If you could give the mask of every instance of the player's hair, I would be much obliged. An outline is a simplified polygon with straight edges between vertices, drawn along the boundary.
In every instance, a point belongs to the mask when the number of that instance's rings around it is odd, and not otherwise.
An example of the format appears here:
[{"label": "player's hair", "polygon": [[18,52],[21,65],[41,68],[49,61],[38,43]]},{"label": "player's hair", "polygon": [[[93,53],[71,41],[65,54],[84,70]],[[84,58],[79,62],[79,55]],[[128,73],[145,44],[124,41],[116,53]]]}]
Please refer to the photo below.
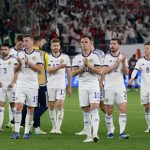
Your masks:
[{"label": "player's hair", "polygon": [[27,38],[28,37],[33,40],[34,40],[33,36],[31,35],[27,34],[23,36],[23,38]]},{"label": "player's hair", "polygon": [[3,47],[1,46],[6,47],[10,48],[10,47],[8,43],[4,43],[0,46]]},{"label": "player's hair", "polygon": [[87,35],[84,35],[81,37],[80,42],[81,40],[81,39],[86,38],[87,38],[91,41],[94,42],[94,40],[91,36]]},{"label": "player's hair", "polygon": [[43,39],[39,36],[34,36],[34,42],[42,41],[40,40]]},{"label": "player's hair", "polygon": [[51,44],[54,43],[61,43],[59,39],[57,38],[53,38],[50,42]]},{"label": "player's hair", "polygon": [[23,41],[23,35],[18,35],[15,40],[16,41],[14,42]]},{"label": "player's hair", "polygon": [[145,45],[150,45],[150,41],[149,41],[144,44]]},{"label": "player's hair", "polygon": [[117,41],[118,44],[121,45],[121,40],[118,38],[112,38],[111,41]]}]

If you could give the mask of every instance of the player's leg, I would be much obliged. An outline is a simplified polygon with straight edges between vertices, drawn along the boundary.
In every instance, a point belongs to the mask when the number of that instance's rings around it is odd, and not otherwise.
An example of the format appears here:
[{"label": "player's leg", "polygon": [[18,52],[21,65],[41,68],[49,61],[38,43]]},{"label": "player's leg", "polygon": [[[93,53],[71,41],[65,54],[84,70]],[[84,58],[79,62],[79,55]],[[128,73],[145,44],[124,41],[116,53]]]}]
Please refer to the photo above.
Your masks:
[{"label": "player's leg", "polygon": [[84,125],[85,130],[87,137],[83,142],[93,142],[92,134],[91,130],[92,131],[91,117],[90,106],[89,99],[89,95],[88,90],[82,89],[79,88],[79,97],[80,107],[81,107],[83,111]]},{"label": "player's leg", "polygon": [[56,93],[57,104],[56,105],[57,110],[56,125],[56,133],[60,133],[61,134],[60,128],[61,128],[62,123],[64,115],[64,103],[66,91],[66,89],[58,89]]},{"label": "player's leg", "polygon": [[105,115],[105,119],[108,132],[107,133],[107,138],[113,138],[114,136],[114,131],[115,129],[113,121],[113,117],[112,112],[113,114],[113,107],[115,96],[115,92],[113,91],[106,90],[105,93],[105,97],[104,101],[106,114]]},{"label": "player's leg", "polygon": [[117,106],[119,113],[119,118],[120,132],[120,138],[123,139],[128,139],[129,137],[130,136],[126,134],[125,131],[127,118],[126,111],[127,98],[127,94],[126,91],[117,91],[116,94],[117,92],[116,96],[117,94],[116,98]]},{"label": "player's leg", "polygon": [[105,109],[104,98],[104,89],[100,90],[100,101],[99,106],[103,113],[105,114],[106,113]]},{"label": "player's leg", "polygon": [[147,129],[143,132],[149,132],[150,128],[150,100],[149,91],[142,89],[141,90],[141,104],[144,106],[145,116],[146,121],[147,125]]},{"label": "player's leg", "polygon": [[25,89],[18,89],[20,88],[16,89],[16,93],[14,94],[16,94],[15,99],[15,109],[14,120],[14,124],[15,128],[14,131],[15,131],[13,135],[10,137],[13,139],[18,139],[20,136],[20,126],[22,118],[22,111],[24,103],[25,103],[26,97],[25,93],[26,93]]},{"label": "player's leg", "polygon": [[0,91],[0,132],[4,131],[3,130],[2,127],[4,118],[4,114],[6,99],[6,92],[5,94],[1,88]]},{"label": "player's leg", "polygon": [[39,87],[38,96],[38,106],[35,108],[34,113],[34,123],[33,125],[35,129],[35,132],[33,133],[38,134],[47,134],[47,133],[41,130],[40,127],[40,119],[43,114],[47,109],[46,103],[47,97],[47,93],[46,86],[41,86]]},{"label": "player's leg", "polygon": [[29,139],[30,137],[30,133],[29,135],[30,128],[33,124],[33,118],[34,112],[34,108],[37,107],[38,101],[38,89],[34,88],[36,89],[32,88],[28,88],[30,89],[27,89],[26,96],[27,100],[26,98],[27,112],[27,113],[25,121],[25,128],[24,135],[24,139]]},{"label": "player's leg", "polygon": [[97,142],[99,138],[98,135],[99,121],[100,123],[99,113],[99,109],[100,97],[100,93],[99,89],[97,90],[90,90],[89,92],[90,108],[91,115],[92,131],[92,135],[94,142]]},{"label": "player's leg", "polygon": [[55,106],[56,100],[55,102],[56,98],[56,89],[49,88],[47,89],[48,91],[48,104],[49,114],[52,125],[52,131],[51,129],[50,133],[55,133],[56,125],[56,111]]}]

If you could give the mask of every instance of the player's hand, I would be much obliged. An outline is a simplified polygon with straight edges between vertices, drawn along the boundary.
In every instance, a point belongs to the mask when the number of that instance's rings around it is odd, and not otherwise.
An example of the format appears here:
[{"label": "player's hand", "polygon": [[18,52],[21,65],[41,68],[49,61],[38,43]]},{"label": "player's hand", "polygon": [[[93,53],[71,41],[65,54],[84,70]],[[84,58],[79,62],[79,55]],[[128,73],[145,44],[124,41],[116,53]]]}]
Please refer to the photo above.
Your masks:
[{"label": "player's hand", "polygon": [[28,64],[30,63],[29,60],[28,56],[26,54],[25,57],[25,63]]},{"label": "player's hand", "polygon": [[119,66],[119,65],[121,61],[119,58],[117,58],[115,63]]},{"label": "player's hand", "polygon": [[22,59],[19,57],[17,57],[17,60],[20,65],[22,65]]},{"label": "player's hand", "polygon": [[70,87],[67,88],[68,97],[70,97],[72,93],[72,88]]},{"label": "player's hand", "polygon": [[8,88],[13,88],[14,87],[14,83],[10,83],[8,86]]},{"label": "player's hand", "polygon": [[61,70],[63,68],[66,68],[66,64],[61,63],[60,66]]},{"label": "player's hand", "polygon": [[88,60],[89,59],[85,58],[83,60],[85,66],[88,67],[89,63],[88,64]]},{"label": "player's hand", "polygon": [[133,80],[132,78],[128,81],[128,85],[131,85]]}]

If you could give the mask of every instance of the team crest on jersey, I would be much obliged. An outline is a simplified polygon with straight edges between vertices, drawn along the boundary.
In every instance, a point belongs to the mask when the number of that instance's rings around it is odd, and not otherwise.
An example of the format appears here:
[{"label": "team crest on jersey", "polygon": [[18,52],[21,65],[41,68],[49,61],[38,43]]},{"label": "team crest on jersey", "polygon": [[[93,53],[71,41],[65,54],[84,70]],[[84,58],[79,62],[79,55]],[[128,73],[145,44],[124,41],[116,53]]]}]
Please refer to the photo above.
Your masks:
[{"label": "team crest on jersey", "polygon": [[32,56],[32,60],[36,60],[36,59],[35,55],[33,58]]},{"label": "team crest on jersey", "polygon": [[61,58],[60,63],[64,63],[64,59],[62,59]]},{"label": "team crest on jersey", "polygon": [[12,63],[13,62],[8,62],[8,65],[11,65]]},{"label": "team crest on jersey", "polygon": [[92,63],[93,61],[92,57],[90,60],[89,58],[89,63]]}]

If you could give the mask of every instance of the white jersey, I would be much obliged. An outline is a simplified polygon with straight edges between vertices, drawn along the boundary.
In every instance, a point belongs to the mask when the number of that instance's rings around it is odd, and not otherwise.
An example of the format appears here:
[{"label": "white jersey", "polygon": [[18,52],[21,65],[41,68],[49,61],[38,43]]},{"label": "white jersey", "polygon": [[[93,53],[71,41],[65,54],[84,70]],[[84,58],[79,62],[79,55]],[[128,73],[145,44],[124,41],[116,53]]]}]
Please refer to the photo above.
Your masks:
[{"label": "white jersey", "polygon": [[148,60],[144,57],[142,58],[140,58],[137,62],[135,68],[136,69],[141,71],[141,88],[145,89],[149,89],[150,91],[150,60]]},{"label": "white jersey", "polygon": [[10,55],[16,58],[17,58],[18,52],[19,51],[14,48],[16,47],[12,47],[10,50]]},{"label": "white jersey", "polygon": [[[104,88],[106,90],[123,90],[127,89],[125,87],[123,73],[122,71],[123,67],[121,62],[119,66],[116,70],[115,70],[105,75],[105,79]],[[110,67],[115,63],[118,58],[121,59],[123,58],[123,56],[120,52],[118,55],[119,56],[114,56],[110,53],[108,54],[106,54],[104,62],[104,66],[106,66]],[[126,58],[126,64],[128,67],[128,62]]]},{"label": "white jersey", "polygon": [[[99,89],[99,75],[98,75],[94,73],[89,72],[88,68],[86,68],[84,72],[79,75],[79,88],[86,89]],[[79,68],[84,66],[84,61],[83,63],[84,58],[87,58],[89,63],[93,66],[100,66],[100,63],[99,58],[96,54],[92,53],[90,53],[88,57],[87,55],[86,57],[82,54],[80,54],[74,57],[72,67],[77,67]]]},{"label": "white jersey", "polygon": [[34,50],[33,52],[29,54],[25,52],[27,51],[25,49],[24,51],[20,51],[18,54],[18,58],[21,58],[22,62],[21,71],[19,73],[17,83],[17,87],[21,88],[25,88],[23,87],[28,88],[26,87],[31,88],[37,88],[39,87],[38,80],[38,72],[33,71],[25,62],[25,54],[28,57],[29,61],[33,64],[41,64],[43,63],[41,59],[40,53],[39,52]]},{"label": "white jersey", "polygon": [[[59,88],[64,89],[66,88],[65,73],[66,69],[64,68],[62,68],[55,72],[47,75],[48,85],[48,87],[53,88]],[[58,57],[53,56],[52,52],[51,54],[49,54],[48,62],[48,66],[51,67],[56,67],[60,65],[61,63],[66,64],[66,65],[68,68],[71,67],[70,60],[68,56],[68,55],[61,53],[60,54]]]},{"label": "white jersey", "polygon": [[14,77],[14,72],[15,64],[16,66],[18,62],[17,62],[16,58],[15,58],[10,55],[11,56],[7,59],[6,60],[2,58],[0,60],[0,82],[2,83],[2,87],[3,89],[7,89],[8,85],[10,84]]}]

